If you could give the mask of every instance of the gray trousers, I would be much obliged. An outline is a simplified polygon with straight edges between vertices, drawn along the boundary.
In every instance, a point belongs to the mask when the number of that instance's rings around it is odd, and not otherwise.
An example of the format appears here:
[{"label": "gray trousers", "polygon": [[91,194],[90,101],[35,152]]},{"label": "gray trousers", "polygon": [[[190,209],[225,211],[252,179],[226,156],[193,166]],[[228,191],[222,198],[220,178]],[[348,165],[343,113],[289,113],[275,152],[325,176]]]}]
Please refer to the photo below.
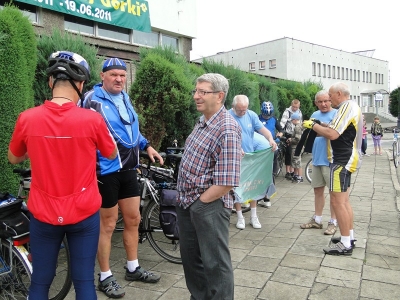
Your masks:
[{"label": "gray trousers", "polygon": [[180,234],[180,249],[187,287],[191,295],[191,300],[230,300],[234,298],[234,283],[233,272],[229,247],[229,227],[231,210],[224,207],[222,201],[219,199],[213,202],[205,204],[198,200],[193,203],[189,208],[183,209],[178,206],[177,211]]}]

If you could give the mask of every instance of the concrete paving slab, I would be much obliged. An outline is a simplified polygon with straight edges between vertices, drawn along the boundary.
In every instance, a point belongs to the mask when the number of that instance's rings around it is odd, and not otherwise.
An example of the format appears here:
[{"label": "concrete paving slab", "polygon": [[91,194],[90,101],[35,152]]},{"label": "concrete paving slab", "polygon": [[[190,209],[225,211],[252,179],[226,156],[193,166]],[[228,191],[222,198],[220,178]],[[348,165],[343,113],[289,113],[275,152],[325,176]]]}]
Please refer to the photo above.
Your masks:
[{"label": "concrete paving slab", "polygon": [[395,285],[386,283],[364,280],[361,284],[361,289],[360,296],[363,297],[370,299],[389,300],[391,300],[400,299],[400,289],[398,285]]},{"label": "concrete paving slab", "polygon": [[308,299],[308,295],[310,291],[310,288],[289,284],[278,282],[271,280],[267,284],[260,294],[258,299],[279,300],[285,299],[298,300],[304,300]]},{"label": "concrete paving slab", "polygon": [[346,270],[322,266],[319,271],[315,281],[320,283],[347,288],[359,289],[361,280],[361,275],[359,272],[355,272]]},{"label": "concrete paving slab", "polygon": [[279,282],[284,283],[307,287],[312,287],[317,273],[316,271],[305,270],[296,268],[288,267],[278,267],[272,276],[271,280]]}]

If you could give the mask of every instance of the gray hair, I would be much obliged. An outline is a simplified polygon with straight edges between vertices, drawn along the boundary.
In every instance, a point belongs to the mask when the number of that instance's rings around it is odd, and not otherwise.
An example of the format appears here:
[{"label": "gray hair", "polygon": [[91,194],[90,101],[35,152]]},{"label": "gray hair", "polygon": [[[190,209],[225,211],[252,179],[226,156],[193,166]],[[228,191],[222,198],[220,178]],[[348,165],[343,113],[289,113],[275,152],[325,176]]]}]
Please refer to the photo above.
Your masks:
[{"label": "gray hair", "polygon": [[329,92],[325,90],[321,90],[317,92],[315,96],[315,102],[317,102],[317,98],[319,98],[319,96],[325,95],[329,95]]},{"label": "gray hair", "polygon": [[339,82],[334,84],[329,88],[336,92],[340,92],[345,96],[350,96],[350,91],[347,85],[341,82]]},{"label": "gray hair", "polygon": [[224,92],[224,97],[223,101],[225,102],[229,89],[229,83],[227,79],[222,75],[217,73],[206,73],[208,74],[204,74],[196,79],[196,83],[200,83],[205,82],[211,83],[212,89],[215,93],[220,91]]},{"label": "gray hair", "polygon": [[233,99],[232,103],[232,107],[237,107],[235,106],[239,103],[244,104],[248,106],[249,104],[249,100],[247,96],[245,95],[236,95]]}]

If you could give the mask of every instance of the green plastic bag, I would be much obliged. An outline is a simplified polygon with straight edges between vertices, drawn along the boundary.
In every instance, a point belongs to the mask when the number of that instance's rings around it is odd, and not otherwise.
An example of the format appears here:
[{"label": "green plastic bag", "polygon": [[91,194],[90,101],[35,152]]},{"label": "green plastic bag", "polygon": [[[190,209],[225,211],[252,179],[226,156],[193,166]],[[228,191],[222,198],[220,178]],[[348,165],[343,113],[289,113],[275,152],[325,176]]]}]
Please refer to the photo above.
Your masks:
[{"label": "green plastic bag", "polygon": [[235,196],[238,202],[242,203],[246,203],[252,200],[260,200],[268,193],[275,190],[272,177],[273,160],[273,156],[272,148],[268,148],[268,149],[250,153],[246,153],[241,162],[240,186],[234,189]]}]

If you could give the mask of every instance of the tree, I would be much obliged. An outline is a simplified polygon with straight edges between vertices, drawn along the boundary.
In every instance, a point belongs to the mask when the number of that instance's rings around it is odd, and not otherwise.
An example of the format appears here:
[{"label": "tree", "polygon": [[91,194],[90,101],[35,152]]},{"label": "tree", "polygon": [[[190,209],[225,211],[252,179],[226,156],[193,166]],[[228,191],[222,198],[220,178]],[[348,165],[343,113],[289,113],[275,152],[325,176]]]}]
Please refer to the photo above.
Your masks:
[{"label": "tree", "polygon": [[399,113],[398,109],[400,88],[397,88],[390,93],[389,98],[389,111],[394,117],[398,117],[398,113]]},{"label": "tree", "polygon": [[[12,173],[13,166],[8,161],[7,157],[8,147],[17,117],[21,111],[33,106],[33,96],[32,89],[36,64],[36,38],[31,24],[28,18],[24,16],[20,10],[12,5],[5,5],[4,9],[0,10],[0,32],[2,36],[0,40],[0,49],[4,49],[0,56],[0,80],[1,84],[0,95],[0,110],[1,112],[0,125],[1,130],[0,135],[0,190],[11,192],[16,191],[19,183],[19,178]],[[22,167],[29,166],[25,162]]]}]

